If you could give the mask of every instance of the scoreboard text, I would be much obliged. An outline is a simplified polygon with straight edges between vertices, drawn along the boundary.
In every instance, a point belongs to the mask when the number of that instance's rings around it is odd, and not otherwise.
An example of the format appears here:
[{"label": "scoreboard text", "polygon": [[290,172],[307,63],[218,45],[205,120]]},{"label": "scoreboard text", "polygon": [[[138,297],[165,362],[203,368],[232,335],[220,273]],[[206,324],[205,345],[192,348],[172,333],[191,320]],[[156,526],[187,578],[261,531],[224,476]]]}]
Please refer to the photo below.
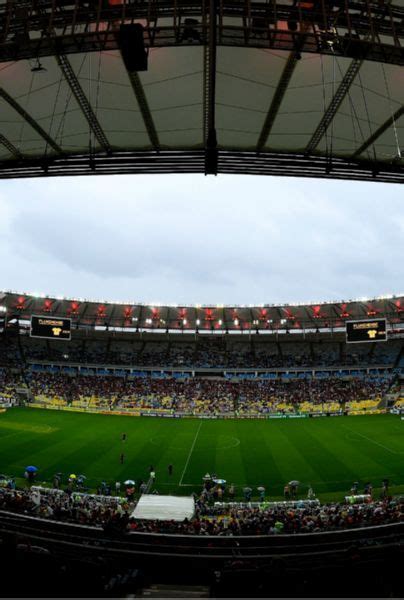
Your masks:
[{"label": "scoreboard text", "polygon": [[31,316],[31,324],[30,333],[31,337],[45,338],[50,339],[54,339],[71,340],[71,319],[67,318],[57,318],[38,316]]},{"label": "scoreboard text", "polygon": [[348,321],[346,324],[346,339],[347,343],[371,342],[374,341],[387,341],[386,319],[382,318],[383,319],[374,319],[363,321]]}]

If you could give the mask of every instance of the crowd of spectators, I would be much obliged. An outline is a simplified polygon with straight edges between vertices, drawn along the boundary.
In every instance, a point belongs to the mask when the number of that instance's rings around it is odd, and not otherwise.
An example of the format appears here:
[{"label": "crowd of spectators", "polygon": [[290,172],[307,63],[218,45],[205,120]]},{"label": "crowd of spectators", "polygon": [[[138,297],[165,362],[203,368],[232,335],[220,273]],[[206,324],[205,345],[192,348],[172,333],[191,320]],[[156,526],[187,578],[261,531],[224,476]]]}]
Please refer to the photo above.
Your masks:
[{"label": "crowd of spectators", "polygon": [[4,336],[1,340],[0,347],[0,368],[20,368],[22,363],[21,353],[15,339],[9,339]]},{"label": "crowd of spectators", "polygon": [[27,377],[32,396],[34,398],[55,398],[63,399],[67,405],[84,398],[97,398],[101,401],[105,401],[111,408],[126,397],[130,390],[129,382],[124,377],[110,377],[78,375],[73,377],[64,373],[30,373]]},{"label": "crowd of spectators", "polygon": [[[348,354],[346,345],[335,342],[316,343],[300,341],[279,343],[263,341],[240,341],[222,338],[214,339],[202,338],[193,342],[121,340],[74,339],[68,343],[34,339],[23,336],[21,340],[16,336],[6,338],[0,348],[0,396],[16,398],[15,388],[26,380],[30,388],[31,398],[41,402],[56,398],[60,404],[71,404],[75,406],[114,409],[164,410],[196,414],[234,413],[239,415],[302,411],[307,413],[311,406],[328,405],[332,411],[345,408],[346,403],[381,398],[388,388],[392,379],[364,376],[347,379],[327,375],[324,379],[312,378],[309,371],[300,374],[298,379],[286,380],[281,376],[255,378],[253,372],[237,379],[229,372],[224,377],[203,378],[184,375],[183,379],[156,372],[150,376],[130,375],[124,370],[106,375],[90,375],[91,370],[84,363],[106,364],[125,361],[129,364],[173,366],[216,367],[273,367],[321,365],[342,362],[346,363],[364,360],[370,364],[372,359],[381,364],[394,362],[401,350],[401,342],[397,340],[378,346],[359,344],[354,353]],[[42,372],[26,364],[25,372],[23,358],[31,360],[55,360],[67,363],[64,367],[47,367],[50,371]],[[67,364],[76,361],[82,363],[82,373]]]},{"label": "crowd of spectators", "polygon": [[210,507],[199,503],[196,513],[195,518],[179,522],[169,521],[165,522],[145,520],[141,521],[130,519],[128,526],[129,531],[154,532],[177,534],[231,536],[258,535],[297,534],[359,528],[404,521],[404,503],[402,499],[397,500],[390,498],[384,500],[363,504],[353,505],[342,503],[333,503],[315,506],[305,506],[293,508],[280,506],[268,508],[242,508]]},{"label": "crowd of spectators", "polygon": [[[402,346],[401,342],[397,340],[384,344],[382,348],[369,344],[358,344],[353,348],[337,342],[320,343],[312,342],[287,342],[277,343],[273,341],[260,342],[256,341],[245,342],[222,339],[206,339],[201,337],[193,341],[142,342],[137,340],[131,342],[121,341],[74,339],[68,344],[56,341],[51,342],[27,338],[22,341],[22,352],[26,360],[37,360],[61,362],[73,362],[85,364],[104,364],[117,365],[201,368],[291,368],[378,365],[394,365]],[[19,349],[16,341],[8,340],[7,363],[18,361]],[[3,356],[0,352],[0,363]]]},{"label": "crowd of spectators", "polygon": [[343,408],[348,402],[381,398],[387,390],[391,380],[370,377],[345,380],[336,378],[320,379],[283,380],[253,379],[236,381],[220,379],[187,378],[182,380],[174,378],[91,376],[35,372],[30,375],[29,384],[33,398],[41,401],[53,398],[60,398],[68,404],[81,402],[98,401],[110,408],[139,409],[164,409],[178,412],[200,414],[235,412],[239,414],[252,413],[263,414],[276,411],[298,411],[301,404],[308,402],[312,405],[335,404]]},{"label": "crowd of spectators", "polygon": [[0,368],[0,406],[3,404],[15,404],[17,401],[17,395],[16,388],[26,385],[22,375],[19,371],[16,371],[5,368]]},{"label": "crowd of spectators", "polygon": [[121,501],[114,498],[102,498],[88,494],[79,494],[72,492],[56,490],[52,493],[42,493],[34,488],[20,489],[14,489],[0,488],[0,509],[18,512],[44,518],[87,525],[103,526],[107,523],[115,523],[124,527],[128,524],[127,517],[134,510],[135,502],[124,499]]},{"label": "crowd of spectators", "polygon": [[108,530],[127,532],[169,533],[173,534],[227,536],[295,534],[349,529],[367,527],[404,521],[404,502],[402,498],[387,497],[379,501],[357,504],[338,503],[316,504],[297,503],[293,506],[278,504],[274,506],[265,505],[250,507],[234,504],[228,505],[212,506],[200,498],[196,500],[196,509],[194,517],[183,521],[141,520],[131,517],[135,504],[126,500],[106,499],[84,494],[67,493],[59,491],[43,494],[33,489],[18,490],[0,488],[0,509],[22,513],[53,520],[103,527]]}]

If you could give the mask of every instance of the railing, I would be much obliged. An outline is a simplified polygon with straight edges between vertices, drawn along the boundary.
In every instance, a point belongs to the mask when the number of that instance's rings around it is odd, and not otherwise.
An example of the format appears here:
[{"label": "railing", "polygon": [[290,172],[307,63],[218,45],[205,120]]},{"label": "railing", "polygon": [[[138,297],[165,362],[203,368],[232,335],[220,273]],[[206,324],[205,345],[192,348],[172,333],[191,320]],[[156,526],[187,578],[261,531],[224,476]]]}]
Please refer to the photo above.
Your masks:
[{"label": "railing", "polygon": [[206,561],[214,559],[225,560],[232,559],[235,547],[239,556],[259,561],[275,556],[286,555],[290,558],[294,556],[310,558],[319,555],[344,553],[354,543],[359,544],[363,541],[366,547],[371,540],[380,547],[402,543],[404,536],[404,522],[344,530],[313,533],[286,534],[255,536],[206,536],[153,533],[130,533],[110,537],[101,528],[43,519],[0,510],[0,533],[14,533],[26,539],[34,540],[41,545],[56,547],[67,552],[74,553],[80,548],[80,553],[94,554],[101,551],[106,555],[118,557],[135,555],[143,558],[160,557],[171,557],[176,559]]}]

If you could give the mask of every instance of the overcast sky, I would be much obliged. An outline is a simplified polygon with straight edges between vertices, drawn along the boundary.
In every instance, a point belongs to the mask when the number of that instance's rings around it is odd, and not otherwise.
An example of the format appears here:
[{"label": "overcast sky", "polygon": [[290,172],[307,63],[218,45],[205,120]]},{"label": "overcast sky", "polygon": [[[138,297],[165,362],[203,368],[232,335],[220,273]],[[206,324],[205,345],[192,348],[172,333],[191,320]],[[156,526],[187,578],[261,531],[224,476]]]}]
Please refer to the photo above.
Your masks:
[{"label": "overcast sky", "polygon": [[404,292],[404,189],[398,186],[372,183],[367,184],[261,177],[147,176],[117,176],[4,181],[0,181],[0,289],[109,300],[179,303],[250,304],[344,299]]}]

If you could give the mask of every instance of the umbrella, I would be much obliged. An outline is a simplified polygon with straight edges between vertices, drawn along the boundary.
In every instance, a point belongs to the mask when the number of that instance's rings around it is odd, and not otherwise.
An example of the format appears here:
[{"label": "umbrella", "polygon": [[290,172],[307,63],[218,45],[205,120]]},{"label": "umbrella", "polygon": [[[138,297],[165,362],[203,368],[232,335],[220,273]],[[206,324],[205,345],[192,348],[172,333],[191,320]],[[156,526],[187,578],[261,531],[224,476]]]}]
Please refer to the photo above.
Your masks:
[{"label": "umbrella", "polygon": [[135,485],[135,481],[129,479],[125,481],[124,484],[128,486]]},{"label": "umbrella", "polygon": [[226,484],[226,480],[222,479],[216,479],[212,480],[218,485],[224,485]]},{"label": "umbrella", "polygon": [[260,492],[264,492],[265,490],[266,489],[262,486],[258,487],[257,486],[257,490]]},{"label": "umbrella", "polygon": [[252,488],[248,487],[244,487],[243,490],[243,492],[252,492]]},{"label": "umbrella", "polygon": [[74,474],[70,474],[69,478],[71,479],[75,479],[78,477]]},{"label": "umbrella", "polygon": [[35,466],[30,465],[32,466],[27,466],[25,470],[29,473],[33,473],[38,471],[38,468]]},{"label": "umbrella", "polygon": [[296,480],[293,480],[289,482],[289,485],[294,486],[299,486],[300,484],[300,482]]}]

